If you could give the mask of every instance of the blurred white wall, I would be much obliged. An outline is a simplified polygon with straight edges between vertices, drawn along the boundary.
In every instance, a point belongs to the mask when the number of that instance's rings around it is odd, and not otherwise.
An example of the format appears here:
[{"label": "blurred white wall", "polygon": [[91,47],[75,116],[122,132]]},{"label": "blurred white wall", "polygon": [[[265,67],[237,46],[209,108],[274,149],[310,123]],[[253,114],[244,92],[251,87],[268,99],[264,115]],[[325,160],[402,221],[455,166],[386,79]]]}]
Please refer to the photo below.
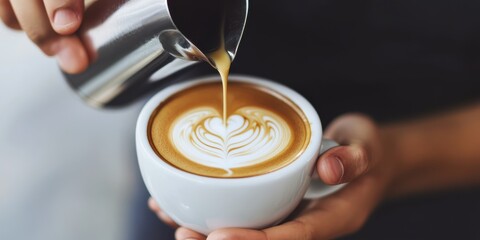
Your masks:
[{"label": "blurred white wall", "polygon": [[135,104],[127,108],[114,110],[100,110],[89,107],[72,91],[62,77],[54,59],[45,56],[23,33],[10,30],[0,23],[0,239],[5,240],[95,240],[121,240],[128,229],[127,221],[134,181],[138,176],[134,146],[134,134],[135,122],[142,103]]}]

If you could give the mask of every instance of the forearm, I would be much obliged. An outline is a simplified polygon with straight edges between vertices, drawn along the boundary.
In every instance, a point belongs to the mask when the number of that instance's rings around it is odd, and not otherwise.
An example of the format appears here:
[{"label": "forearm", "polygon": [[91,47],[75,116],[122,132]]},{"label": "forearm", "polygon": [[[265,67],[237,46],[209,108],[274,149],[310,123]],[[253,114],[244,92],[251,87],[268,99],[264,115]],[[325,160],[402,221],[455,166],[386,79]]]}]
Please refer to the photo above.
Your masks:
[{"label": "forearm", "polygon": [[460,109],[406,122],[395,123],[382,126],[381,132],[386,146],[385,161],[396,161],[397,173],[387,195],[393,197],[426,191],[438,190],[460,186],[466,186],[480,183],[480,104],[474,104]]}]

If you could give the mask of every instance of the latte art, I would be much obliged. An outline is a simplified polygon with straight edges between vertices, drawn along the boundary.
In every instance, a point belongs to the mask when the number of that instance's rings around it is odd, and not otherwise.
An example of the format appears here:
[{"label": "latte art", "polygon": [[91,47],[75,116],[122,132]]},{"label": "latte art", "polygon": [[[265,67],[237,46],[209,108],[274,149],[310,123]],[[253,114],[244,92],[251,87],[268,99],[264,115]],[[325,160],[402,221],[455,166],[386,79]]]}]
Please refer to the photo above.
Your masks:
[{"label": "latte art", "polygon": [[304,150],[309,143],[310,135],[310,124],[304,114],[293,102],[281,95],[269,89],[251,84],[232,81],[229,85],[227,98],[228,104],[227,122],[223,122],[222,85],[221,81],[215,81],[196,85],[173,94],[160,104],[154,112],[150,120],[148,130],[150,143],[160,159],[181,170],[204,176],[226,178],[233,178],[255,176],[275,171],[293,162]]},{"label": "latte art", "polygon": [[231,169],[243,167],[266,161],[276,156],[284,150],[289,144],[292,134],[288,125],[283,119],[272,112],[265,109],[253,107],[244,107],[239,109],[229,117],[226,124],[224,124],[220,114],[213,108],[204,107],[192,110],[178,117],[172,125],[172,129],[170,133],[170,139],[179,152],[191,160],[199,164],[215,168],[220,168],[225,170],[227,176],[232,174]]}]

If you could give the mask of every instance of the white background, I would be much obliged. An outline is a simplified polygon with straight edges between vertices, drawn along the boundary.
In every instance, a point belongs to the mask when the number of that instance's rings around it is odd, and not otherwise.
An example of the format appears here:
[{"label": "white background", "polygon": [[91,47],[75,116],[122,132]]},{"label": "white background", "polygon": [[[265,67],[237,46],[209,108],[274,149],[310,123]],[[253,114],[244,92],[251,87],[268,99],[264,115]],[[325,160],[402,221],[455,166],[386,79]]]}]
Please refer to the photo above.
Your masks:
[{"label": "white background", "polygon": [[44,55],[26,36],[23,32],[12,31],[0,24],[0,240],[71,240],[82,239],[120,240],[127,236],[129,207],[138,172],[134,146],[134,134],[135,122],[142,103],[140,102],[126,108],[114,110],[99,110],[86,105],[69,87],[62,77],[55,60]]}]

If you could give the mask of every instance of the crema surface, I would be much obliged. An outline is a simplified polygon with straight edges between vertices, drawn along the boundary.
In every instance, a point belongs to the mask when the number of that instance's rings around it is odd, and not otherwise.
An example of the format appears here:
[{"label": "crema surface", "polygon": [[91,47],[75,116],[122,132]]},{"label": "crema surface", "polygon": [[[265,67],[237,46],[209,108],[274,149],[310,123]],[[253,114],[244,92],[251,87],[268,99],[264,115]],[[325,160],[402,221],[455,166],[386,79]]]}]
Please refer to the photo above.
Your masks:
[{"label": "crema surface", "polygon": [[158,155],[165,161],[174,166],[185,171],[204,176],[219,177],[242,177],[258,175],[276,170],[292,162],[307,147],[310,136],[310,128],[307,119],[298,107],[285,97],[268,89],[244,83],[233,82],[229,84],[227,123],[223,122],[222,111],[222,86],[220,82],[202,84],[180,92],[172,96],[160,105],[151,117],[148,131],[150,142]]}]

